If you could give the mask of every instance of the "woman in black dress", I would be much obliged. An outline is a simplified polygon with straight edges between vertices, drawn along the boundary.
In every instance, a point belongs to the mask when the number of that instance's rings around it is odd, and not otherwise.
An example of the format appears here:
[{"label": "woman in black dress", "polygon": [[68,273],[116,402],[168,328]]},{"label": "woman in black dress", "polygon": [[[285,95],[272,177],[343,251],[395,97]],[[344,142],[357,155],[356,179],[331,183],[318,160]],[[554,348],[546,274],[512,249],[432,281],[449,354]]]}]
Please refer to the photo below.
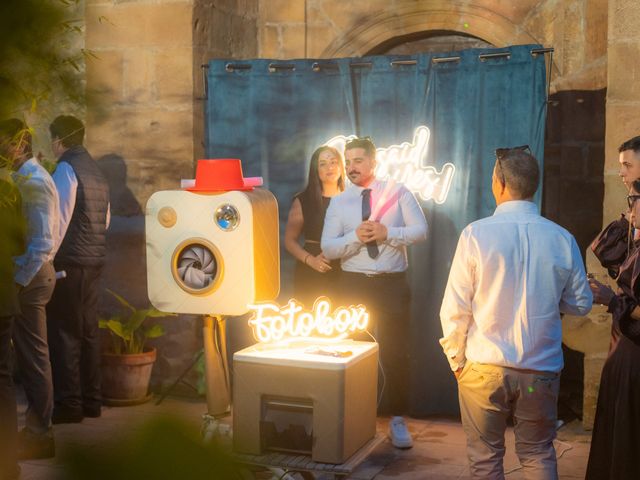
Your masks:
[{"label": "woman in black dress", "polygon": [[[321,251],[320,242],[326,210],[329,204],[330,198],[344,191],[344,164],[340,154],[334,147],[322,146],[313,153],[310,164],[307,184],[306,188],[295,196],[289,214],[285,232],[285,248],[296,259],[294,291],[295,298],[304,304],[307,308],[311,308],[316,298],[323,295],[332,297],[332,286],[335,286],[340,270],[340,261],[328,261]],[[304,236],[304,246],[299,245],[300,236]]]},{"label": "woman in black dress", "polygon": [[[634,247],[627,259],[621,266],[617,279],[618,289],[617,293],[607,286],[595,280],[590,280],[595,302],[607,305],[613,318],[610,350],[602,372],[594,427],[586,477],[587,480],[640,479],[640,460],[637,456],[640,452],[640,247],[640,240],[636,240]],[[630,220],[636,229],[640,227],[640,180],[635,180],[632,185],[628,199],[631,216]]]}]

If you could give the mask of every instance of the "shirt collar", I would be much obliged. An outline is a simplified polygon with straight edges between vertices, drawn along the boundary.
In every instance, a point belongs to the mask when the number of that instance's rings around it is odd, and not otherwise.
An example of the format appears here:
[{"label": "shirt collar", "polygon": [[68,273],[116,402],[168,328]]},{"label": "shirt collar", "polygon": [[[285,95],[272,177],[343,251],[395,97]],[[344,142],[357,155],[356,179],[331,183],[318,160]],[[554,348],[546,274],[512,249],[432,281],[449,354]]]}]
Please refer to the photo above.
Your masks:
[{"label": "shirt collar", "polygon": [[380,186],[381,185],[381,181],[379,179],[375,178],[374,179],[367,187],[360,186],[354,184],[353,186],[356,190],[359,195],[366,188],[372,190],[372,192],[377,190]]},{"label": "shirt collar", "polygon": [[35,157],[31,157],[31,158],[23,163],[18,170],[17,173],[21,175],[24,175],[29,172],[32,171],[35,166],[37,161]]},{"label": "shirt collar", "polygon": [[521,213],[538,214],[538,206],[533,202],[526,200],[511,200],[513,201],[508,201],[501,204],[495,209],[494,215],[506,214],[513,213]]}]

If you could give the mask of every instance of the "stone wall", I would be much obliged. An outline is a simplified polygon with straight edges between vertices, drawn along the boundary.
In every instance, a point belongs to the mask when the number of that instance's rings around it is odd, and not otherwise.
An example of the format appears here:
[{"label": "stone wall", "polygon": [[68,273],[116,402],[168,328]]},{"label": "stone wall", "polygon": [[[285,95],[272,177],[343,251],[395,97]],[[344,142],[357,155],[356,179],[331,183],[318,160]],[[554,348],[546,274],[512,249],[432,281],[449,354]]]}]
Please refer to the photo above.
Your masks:
[{"label": "stone wall", "polygon": [[623,141],[640,134],[640,116],[637,109],[640,104],[640,72],[636,74],[640,67],[630,60],[636,58],[640,51],[640,32],[637,27],[640,21],[640,10],[635,0],[610,0],[609,6],[607,98],[607,107],[605,149],[606,158],[604,168],[605,195],[603,217],[603,222],[608,223],[624,209],[626,192],[618,176],[618,155],[617,148]]},{"label": "stone wall", "polygon": [[[607,2],[608,10],[607,48],[606,111],[606,130],[604,140],[604,194],[602,210],[602,222],[604,226],[626,210],[624,199],[627,193],[618,175],[619,169],[617,147],[624,141],[640,133],[640,116],[638,112],[640,85],[635,74],[636,66],[627,60],[636,55],[640,49],[640,35],[636,27],[640,19],[636,1],[630,0],[612,0]],[[564,338],[568,345],[584,353],[584,425],[589,428],[593,423],[601,372],[608,348],[611,322],[611,318],[604,307],[595,305],[588,318],[565,318]],[[596,273],[599,280],[616,286],[600,266],[596,258],[588,251],[587,258],[587,270]]]},{"label": "stone wall", "polygon": [[259,19],[259,57],[276,58],[333,57],[358,56],[379,51],[379,46],[404,37],[413,38],[436,31],[458,32],[476,37],[496,46],[530,43],[538,43],[555,48],[553,82],[553,90],[582,90],[601,89],[606,85],[607,17],[607,0],[523,0],[516,2],[493,0],[466,1],[453,3],[447,0],[414,1],[392,0],[371,0],[367,2],[345,2],[340,0],[260,0]]},{"label": "stone wall", "polygon": [[[214,57],[257,56],[256,18],[258,5],[250,0],[139,0],[135,1],[87,0],[85,9],[86,47],[91,53],[86,62],[88,104],[87,123],[87,146],[101,166],[110,182],[113,218],[108,235],[108,252],[104,286],[121,294],[138,307],[147,305],[144,226],[143,210],[148,198],[154,191],[179,188],[180,178],[193,178],[194,161],[204,155],[204,90],[201,64]],[[174,379],[201,346],[199,318],[181,316],[161,320],[169,334],[153,342],[160,348],[153,379],[156,386]],[[119,307],[112,297],[104,293],[100,305],[101,313],[111,313]]]}]

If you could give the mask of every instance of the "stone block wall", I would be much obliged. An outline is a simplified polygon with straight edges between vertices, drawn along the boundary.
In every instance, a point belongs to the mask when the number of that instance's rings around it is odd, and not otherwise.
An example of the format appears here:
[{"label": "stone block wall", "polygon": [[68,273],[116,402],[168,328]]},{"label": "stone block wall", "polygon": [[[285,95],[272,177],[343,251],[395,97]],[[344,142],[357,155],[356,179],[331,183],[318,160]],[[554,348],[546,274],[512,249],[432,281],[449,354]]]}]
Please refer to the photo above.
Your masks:
[{"label": "stone block wall", "polygon": [[[104,286],[121,294],[137,307],[147,306],[144,223],[144,205],[154,191],[178,188],[180,179],[194,177],[194,161],[204,156],[204,92],[201,64],[214,57],[256,56],[257,35],[256,30],[257,3],[251,0],[85,0],[85,46],[91,53],[86,62],[86,75],[88,106],[86,119],[88,148],[98,161],[110,183],[113,218],[108,235],[108,254]],[[200,319],[182,315],[161,320],[169,334],[153,342],[160,350],[152,380],[156,388],[169,383],[185,368],[202,345]],[[104,315],[117,311],[118,305],[109,295],[103,294],[99,308]]]},{"label": "stone block wall", "polygon": [[474,36],[496,46],[530,43],[538,43],[555,48],[552,91],[600,89],[606,85],[607,19],[607,0],[523,0],[516,2],[505,2],[497,0],[481,0],[453,3],[446,0],[416,1],[410,2],[399,0],[371,0],[367,2],[345,2],[341,0],[259,0],[259,56],[269,58],[301,58],[359,56],[379,51],[380,45],[386,45],[385,49],[432,32],[448,31]]},{"label": "stone block wall", "polygon": [[86,30],[86,47],[96,56],[87,59],[87,91],[94,103],[87,114],[87,146],[97,159],[111,154],[122,157],[127,166],[127,184],[142,206],[153,191],[176,187],[180,178],[191,176],[193,161],[193,117],[192,18],[193,2],[182,0],[161,0],[152,3],[139,1],[117,2],[95,0],[88,2],[85,10]]},{"label": "stone block wall", "polygon": [[606,159],[604,169],[605,195],[603,218],[603,223],[607,223],[624,209],[624,198],[626,192],[618,176],[619,169],[617,148],[623,141],[640,134],[640,116],[637,111],[640,100],[640,83],[637,79],[640,73],[636,74],[640,67],[632,61],[640,52],[640,33],[637,28],[640,17],[637,1],[631,0],[610,0],[609,5],[607,100],[607,126],[605,144]]}]

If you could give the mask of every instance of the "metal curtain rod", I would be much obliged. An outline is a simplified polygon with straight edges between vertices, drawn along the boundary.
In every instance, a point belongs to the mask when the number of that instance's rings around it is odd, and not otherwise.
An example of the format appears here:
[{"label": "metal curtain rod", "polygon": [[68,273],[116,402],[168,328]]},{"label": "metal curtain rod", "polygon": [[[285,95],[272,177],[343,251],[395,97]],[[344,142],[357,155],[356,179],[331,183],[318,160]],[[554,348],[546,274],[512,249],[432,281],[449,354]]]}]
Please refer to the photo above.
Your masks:
[{"label": "metal curtain rod", "polygon": [[201,64],[201,70],[203,83],[204,95],[204,99],[208,99],[208,73],[209,65],[207,64]]},{"label": "metal curtain rod", "polygon": [[[544,55],[549,54],[549,68],[547,74],[547,100],[549,96],[554,50],[553,46],[544,48],[537,48],[530,51],[531,56]],[[312,71],[317,72],[324,70],[339,70],[339,64],[329,61],[324,62],[314,62],[311,66]],[[507,51],[502,52],[484,53],[478,54],[478,59],[483,62],[490,59],[502,58],[511,59],[511,52]],[[281,70],[296,71],[296,65],[292,63],[270,63],[267,70],[271,73]],[[237,70],[248,70],[252,69],[252,65],[247,63],[227,63],[224,68],[227,72],[232,73]],[[435,64],[457,62],[461,60],[461,56],[450,56],[448,57],[433,57],[430,63]],[[206,72],[209,68],[208,64],[201,65],[203,79],[205,98],[208,98],[208,77]],[[417,65],[417,60],[394,60],[389,63],[392,67],[400,66],[406,66]],[[352,68],[372,68],[373,62],[354,62],[348,65]]]},{"label": "metal curtain rod", "polygon": [[273,73],[277,71],[282,70],[295,71],[296,67],[295,64],[291,64],[289,63],[285,64],[271,63],[268,65],[268,69],[270,73]]},{"label": "metal curtain rod", "polygon": [[339,69],[339,65],[335,63],[327,62],[319,63],[321,62],[314,62],[312,65],[312,69],[314,72],[318,72],[322,70],[337,70]]},{"label": "metal curtain rod", "polygon": [[228,64],[225,65],[225,70],[228,72],[232,72],[236,70],[249,70],[253,67],[249,64],[248,64],[226,63]]},{"label": "metal curtain rod", "polygon": [[507,51],[506,52],[502,52],[488,53],[478,55],[478,59],[483,62],[487,60],[487,59],[500,58],[505,58],[510,59],[511,55],[511,52]]},{"label": "metal curtain rod", "polygon": [[397,60],[389,62],[391,67],[408,65],[407,66],[413,65],[417,65],[417,60]]},{"label": "metal curtain rod", "polygon": [[352,68],[369,68],[373,66],[373,63],[371,62],[353,62],[355,63],[351,63],[348,65]]},{"label": "metal curtain rod", "polygon": [[461,56],[454,56],[450,57],[433,57],[431,61],[433,65],[434,64],[445,63],[453,62],[457,62],[461,60]]}]

